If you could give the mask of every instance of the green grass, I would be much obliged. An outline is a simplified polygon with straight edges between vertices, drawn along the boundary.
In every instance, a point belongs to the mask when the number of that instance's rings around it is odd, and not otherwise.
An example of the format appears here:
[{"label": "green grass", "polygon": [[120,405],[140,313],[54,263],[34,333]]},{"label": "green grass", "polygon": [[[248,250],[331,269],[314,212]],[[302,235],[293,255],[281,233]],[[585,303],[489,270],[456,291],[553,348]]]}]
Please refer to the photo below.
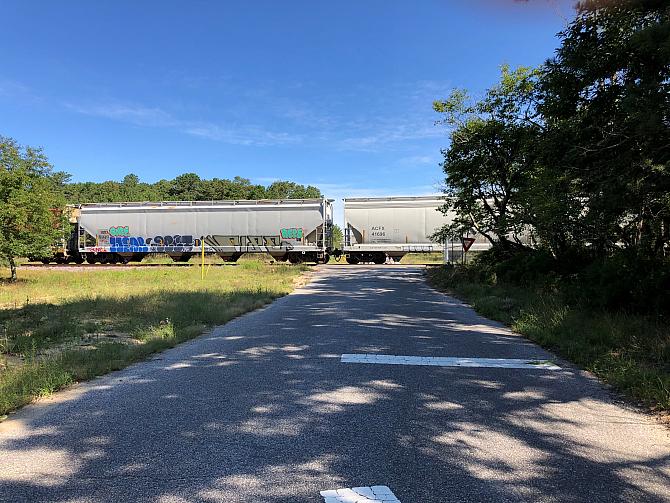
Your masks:
[{"label": "green grass", "polygon": [[538,288],[496,284],[492,285],[475,282],[452,269],[440,267],[428,271],[430,281],[437,287],[467,301],[482,315],[506,323],[514,330],[591,372],[634,400],[656,411],[670,411],[670,330],[659,318],[632,314],[589,310],[565,303],[559,292],[548,292]]},{"label": "green grass", "polygon": [[444,260],[442,252],[434,252],[430,253],[409,253],[402,257],[400,264],[442,264]]},{"label": "green grass", "polygon": [[199,268],[149,268],[87,269],[80,271],[46,270],[20,270],[18,284],[0,283],[0,416],[40,396],[47,395],[66,385],[124,367],[147,356],[199,335],[209,327],[222,324],[244,313],[262,306],[291,291],[300,275],[307,268],[245,260],[235,267],[213,267],[207,270],[205,281],[201,280]]}]

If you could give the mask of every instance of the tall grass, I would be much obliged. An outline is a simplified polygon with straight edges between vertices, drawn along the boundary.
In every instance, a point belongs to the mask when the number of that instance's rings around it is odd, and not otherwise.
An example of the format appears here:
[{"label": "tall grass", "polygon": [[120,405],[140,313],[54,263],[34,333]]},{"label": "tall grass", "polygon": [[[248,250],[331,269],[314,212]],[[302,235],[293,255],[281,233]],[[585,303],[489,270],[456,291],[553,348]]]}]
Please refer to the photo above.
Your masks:
[{"label": "tall grass", "polygon": [[72,382],[89,378],[123,367],[152,353],[170,347],[200,334],[209,327],[222,324],[239,315],[262,306],[291,291],[297,278],[306,268],[283,265],[274,265],[248,260],[235,267],[209,268],[204,280],[200,280],[200,271],[195,268],[88,269],[80,271],[42,270],[23,270],[19,284],[0,284],[0,353],[21,358],[20,363],[0,368],[0,416],[38,396],[46,395]]},{"label": "tall grass", "polygon": [[444,261],[443,252],[427,252],[425,253],[408,253],[401,259],[400,264],[442,264]]},{"label": "tall grass", "polygon": [[670,411],[670,331],[665,323],[656,317],[617,312],[591,310],[565,302],[559,292],[550,292],[538,287],[522,287],[505,284],[487,284],[472,280],[471,276],[459,274],[457,269],[439,267],[428,271],[430,281],[437,287],[445,290],[469,302],[480,314],[507,324],[514,330],[593,373],[631,398],[652,409],[660,411]]}]

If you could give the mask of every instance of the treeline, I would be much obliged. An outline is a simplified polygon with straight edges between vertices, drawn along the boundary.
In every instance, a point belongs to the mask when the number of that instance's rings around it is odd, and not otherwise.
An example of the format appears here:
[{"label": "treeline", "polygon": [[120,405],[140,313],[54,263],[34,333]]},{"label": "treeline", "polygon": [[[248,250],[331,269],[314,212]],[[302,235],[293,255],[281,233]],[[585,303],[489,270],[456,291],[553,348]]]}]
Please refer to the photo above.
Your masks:
[{"label": "treeline", "polygon": [[63,183],[62,188],[66,200],[71,203],[142,201],[182,201],[225,200],[296,199],[319,198],[323,196],[317,187],[301,185],[290,181],[277,181],[267,186],[253,183],[248,179],[237,176],[232,179],[201,179],[196,173],[185,173],[171,180],[161,180],[154,183],[141,182],[137,175],[131,174],[125,176],[121,182],[115,181]]},{"label": "treeline", "polygon": [[479,260],[487,280],[526,283],[540,281],[571,291],[578,300],[598,307],[669,310],[670,269],[668,258],[670,254],[670,3],[659,0],[588,0],[577,3],[577,16],[559,36],[562,42],[555,55],[539,68],[503,68],[501,80],[479,99],[472,99],[465,90],[457,90],[447,99],[433,104],[451,130],[451,145],[443,151],[447,202],[444,208],[458,212],[455,222],[437,234],[436,238],[454,237],[477,231],[493,242],[493,249]]}]

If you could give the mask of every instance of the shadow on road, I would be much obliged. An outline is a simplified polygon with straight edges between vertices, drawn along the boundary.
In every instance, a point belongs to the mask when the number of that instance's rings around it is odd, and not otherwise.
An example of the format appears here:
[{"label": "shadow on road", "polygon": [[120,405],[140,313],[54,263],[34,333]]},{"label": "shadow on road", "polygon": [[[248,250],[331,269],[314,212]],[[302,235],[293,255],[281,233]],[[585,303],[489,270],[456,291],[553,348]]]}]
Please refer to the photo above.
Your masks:
[{"label": "shadow on road", "polygon": [[76,398],[49,407],[44,414],[26,414],[13,429],[0,431],[0,501],[174,501],[283,502],[321,501],[318,490],[386,483],[404,503],[463,501],[662,501],[668,499],[670,454],[666,444],[653,443],[661,434],[644,436],[652,426],[643,416],[615,405],[595,382],[570,369],[556,372],[341,364],[341,353],[375,352],[396,354],[501,357],[547,357],[544,351],[427,288],[417,268],[370,274],[359,269],[322,276],[298,294],[283,299],[262,312],[233,321],[215,333],[163,354],[156,360],[107,377]]}]

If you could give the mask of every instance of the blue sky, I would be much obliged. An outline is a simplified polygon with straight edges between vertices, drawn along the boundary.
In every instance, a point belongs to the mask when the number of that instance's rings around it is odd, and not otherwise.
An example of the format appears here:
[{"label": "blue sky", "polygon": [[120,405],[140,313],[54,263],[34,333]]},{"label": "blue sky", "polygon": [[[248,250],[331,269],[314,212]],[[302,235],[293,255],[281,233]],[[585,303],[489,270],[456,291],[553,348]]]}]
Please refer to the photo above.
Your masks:
[{"label": "blue sky", "polygon": [[278,178],[317,185],[330,197],[435,193],[443,177],[439,167],[440,149],[448,144],[447,133],[430,107],[434,99],[447,96],[453,87],[466,87],[476,95],[496,81],[500,65],[537,65],[552,54],[558,44],[555,35],[573,15],[572,1],[552,0],[481,0],[403,1],[397,0],[313,1],[82,1],[50,2],[3,0],[2,7],[0,86],[0,133],[25,144],[42,146],[57,170],[68,171],[76,181],[118,179],[132,171],[148,182],[192,171],[205,178],[243,176],[265,185]]}]

